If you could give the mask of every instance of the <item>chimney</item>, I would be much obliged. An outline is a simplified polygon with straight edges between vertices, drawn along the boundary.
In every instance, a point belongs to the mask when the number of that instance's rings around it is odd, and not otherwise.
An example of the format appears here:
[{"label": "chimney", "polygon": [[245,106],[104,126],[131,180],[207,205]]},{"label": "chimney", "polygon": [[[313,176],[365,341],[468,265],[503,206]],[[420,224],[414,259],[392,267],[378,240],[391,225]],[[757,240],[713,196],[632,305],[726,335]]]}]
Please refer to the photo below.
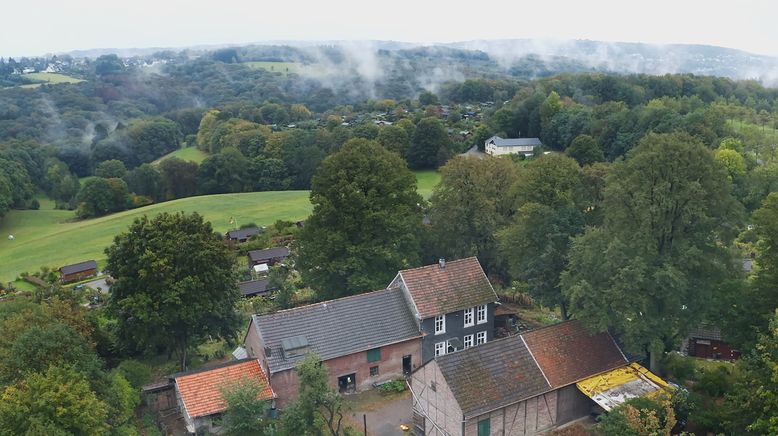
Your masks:
[{"label": "chimney", "polygon": [[440,258],[439,261],[439,265],[440,269],[445,269],[446,263],[445,258]]}]

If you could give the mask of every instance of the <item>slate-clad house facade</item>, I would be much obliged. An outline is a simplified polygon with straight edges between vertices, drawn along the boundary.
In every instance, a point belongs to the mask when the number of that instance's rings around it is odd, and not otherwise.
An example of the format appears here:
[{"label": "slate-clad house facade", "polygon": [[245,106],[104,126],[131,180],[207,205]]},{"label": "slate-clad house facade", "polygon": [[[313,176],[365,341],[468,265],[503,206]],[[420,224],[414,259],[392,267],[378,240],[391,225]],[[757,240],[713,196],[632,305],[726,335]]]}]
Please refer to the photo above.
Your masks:
[{"label": "slate-clad house facade", "polygon": [[422,336],[421,347],[422,362],[427,362],[435,357],[485,343],[493,339],[494,329],[494,314],[497,296],[475,256],[464,259],[448,262],[442,259],[439,263],[418,268],[400,271],[388,288],[401,290],[407,301]]},{"label": "slate-clad house facade", "polygon": [[420,365],[420,333],[400,289],[386,289],[281,311],[270,314],[253,316],[244,342],[249,355],[258,358],[276,394],[279,407],[296,398],[299,392],[299,383],[295,368],[308,352],[313,352],[324,362],[329,372],[331,386],[343,392],[349,392],[367,389],[374,384],[400,377]]},{"label": "slate-clad house facade", "polygon": [[[569,321],[494,341],[481,346],[438,357],[413,372],[409,383],[413,396],[415,434],[477,436],[504,435],[526,435],[546,432],[560,425],[588,415],[598,404],[580,390],[578,383],[629,366],[629,362],[608,332],[593,334],[577,321]],[[645,380],[636,378],[638,384]]]}]

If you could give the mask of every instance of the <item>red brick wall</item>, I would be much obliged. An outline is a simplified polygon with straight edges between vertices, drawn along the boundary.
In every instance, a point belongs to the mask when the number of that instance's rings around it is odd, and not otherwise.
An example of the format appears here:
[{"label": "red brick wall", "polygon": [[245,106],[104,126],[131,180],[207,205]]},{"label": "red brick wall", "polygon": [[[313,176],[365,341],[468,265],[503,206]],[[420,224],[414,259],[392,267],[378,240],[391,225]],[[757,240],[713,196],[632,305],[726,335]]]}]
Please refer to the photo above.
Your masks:
[{"label": "red brick wall", "polygon": [[[367,362],[367,352],[364,351],[324,361],[329,372],[330,384],[334,389],[338,390],[338,377],[352,373],[356,374],[357,391],[362,391],[371,388],[373,383],[403,377],[402,359],[404,355],[412,355],[412,370],[420,365],[420,339],[415,339],[381,347],[381,360],[376,362]],[[284,404],[297,398],[299,391],[299,383],[295,370],[291,369],[271,375],[270,380],[271,386],[276,394],[278,407],[282,408]],[[372,366],[379,366],[379,376],[371,377],[369,371]],[[250,341],[247,337],[247,346]]]}]

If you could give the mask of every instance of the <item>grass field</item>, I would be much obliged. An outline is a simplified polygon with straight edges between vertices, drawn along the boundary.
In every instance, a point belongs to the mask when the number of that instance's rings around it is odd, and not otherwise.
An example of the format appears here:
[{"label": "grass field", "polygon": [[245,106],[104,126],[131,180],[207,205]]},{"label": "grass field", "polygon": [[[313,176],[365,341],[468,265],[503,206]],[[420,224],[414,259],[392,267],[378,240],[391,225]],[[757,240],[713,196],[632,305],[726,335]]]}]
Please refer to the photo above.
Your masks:
[{"label": "grass field", "polygon": [[[112,241],[114,235],[124,231],[135,218],[145,214],[151,216],[163,212],[199,212],[211,223],[216,231],[225,231],[230,228],[229,219],[233,216],[239,225],[253,222],[259,225],[268,225],[280,219],[291,220],[305,219],[312,209],[308,191],[285,191],[214,195],[193,197],[166,202],[89,220],[75,220],[73,211],[55,210],[53,202],[40,195],[41,210],[11,210],[0,222],[0,282],[6,283],[25,271],[32,272],[44,265],[57,268],[62,265],[91,259],[102,261],[105,257],[103,251]],[[419,194],[428,198],[441,176],[435,171],[420,171],[416,173]],[[14,241],[7,240],[7,235],[14,235]]]},{"label": "grass field", "polygon": [[285,74],[294,73],[298,73],[305,67],[303,64],[295,62],[272,62],[259,61],[255,62],[245,62],[246,65],[253,69],[262,69],[273,72],[280,72]]},{"label": "grass field", "polygon": [[[37,81],[41,81],[52,84],[69,83],[76,83],[83,82],[84,80],[63,74],[55,73],[44,73],[29,73],[24,75],[24,77]],[[40,84],[29,84],[27,85],[22,85],[19,87],[26,88],[34,88],[40,86]]]},{"label": "grass field", "polygon": [[[193,197],[157,204],[90,220],[76,221],[72,211],[52,210],[29,210],[9,212],[0,224],[0,280],[4,283],[12,280],[23,271],[34,271],[44,265],[55,267],[70,263],[91,259],[100,260],[104,258],[103,249],[112,243],[113,236],[125,230],[132,220],[145,214],[152,215],[163,212],[199,212],[219,231],[225,231],[230,227],[229,220],[232,215],[239,224],[254,222],[260,225],[268,225],[279,219],[298,220],[306,218],[311,210],[307,191],[284,191],[217,195]],[[14,235],[15,240],[9,241],[6,235]]]},{"label": "grass field", "polygon": [[191,146],[178,149],[152,162],[155,165],[165,159],[175,157],[182,160],[195,162],[199,164],[207,158],[208,154],[194,146]]}]

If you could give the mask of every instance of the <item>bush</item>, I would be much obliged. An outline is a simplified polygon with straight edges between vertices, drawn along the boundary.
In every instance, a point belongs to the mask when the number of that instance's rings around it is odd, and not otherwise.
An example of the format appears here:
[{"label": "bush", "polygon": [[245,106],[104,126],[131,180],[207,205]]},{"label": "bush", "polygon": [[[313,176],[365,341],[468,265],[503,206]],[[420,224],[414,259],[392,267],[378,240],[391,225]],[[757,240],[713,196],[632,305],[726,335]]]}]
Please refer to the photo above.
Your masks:
[{"label": "bush", "polygon": [[731,372],[727,367],[721,366],[716,368],[702,373],[694,387],[696,391],[701,392],[712,397],[720,397],[731,390],[733,386],[733,376]]},{"label": "bush", "polygon": [[684,357],[675,353],[666,354],[665,360],[663,363],[663,367],[667,373],[671,375],[680,383],[682,383],[694,377],[696,365],[693,359]]},{"label": "bush", "polygon": [[405,381],[401,379],[396,379],[398,380],[393,380],[383,384],[378,387],[379,391],[383,394],[398,393],[405,391],[406,387]]},{"label": "bush", "polygon": [[119,373],[123,375],[134,388],[139,389],[151,380],[151,368],[147,365],[136,360],[125,360],[120,363],[116,369]]}]

